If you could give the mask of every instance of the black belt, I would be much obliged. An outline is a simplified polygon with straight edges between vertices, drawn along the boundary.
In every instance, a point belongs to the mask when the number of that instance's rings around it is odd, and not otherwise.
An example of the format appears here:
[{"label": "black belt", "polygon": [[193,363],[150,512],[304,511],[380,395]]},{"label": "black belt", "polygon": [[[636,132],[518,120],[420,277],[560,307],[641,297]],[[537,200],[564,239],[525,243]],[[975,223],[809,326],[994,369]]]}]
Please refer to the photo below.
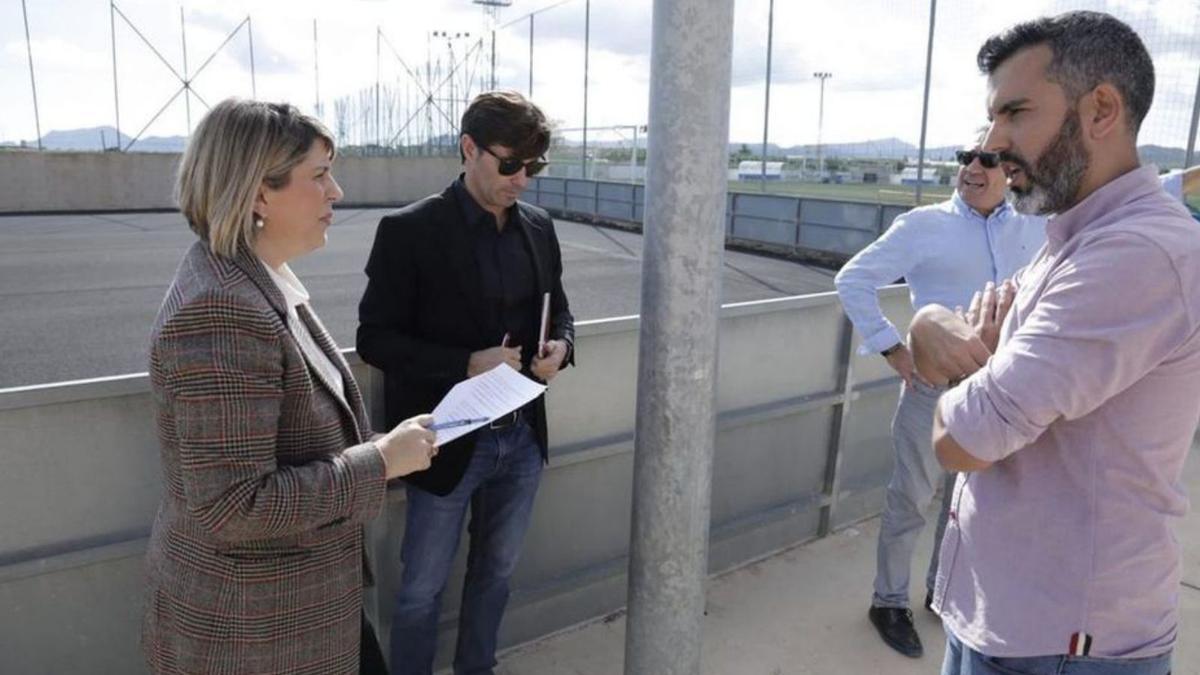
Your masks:
[{"label": "black belt", "polygon": [[516,424],[520,420],[521,410],[519,409],[500,417],[492,421],[488,425],[490,429],[501,429],[510,427]]}]

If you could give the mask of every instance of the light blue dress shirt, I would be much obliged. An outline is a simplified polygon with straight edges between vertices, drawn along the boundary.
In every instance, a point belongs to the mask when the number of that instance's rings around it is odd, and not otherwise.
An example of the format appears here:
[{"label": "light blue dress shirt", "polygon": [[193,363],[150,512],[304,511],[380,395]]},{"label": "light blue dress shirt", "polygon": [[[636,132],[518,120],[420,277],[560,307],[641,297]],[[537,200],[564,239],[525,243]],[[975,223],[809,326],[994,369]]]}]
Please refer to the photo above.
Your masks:
[{"label": "light blue dress shirt", "polygon": [[882,313],[876,290],[903,277],[909,285],[911,302],[915,310],[933,302],[951,308],[969,305],[972,295],[989,281],[999,283],[1029,263],[1045,242],[1046,218],[1019,214],[1005,201],[985,217],[966,204],[956,191],[951,200],[914,209],[898,216],[886,232],[846,263],[836,277],[835,282],[844,309],[863,339],[859,354],[877,353],[903,341],[901,333]]}]

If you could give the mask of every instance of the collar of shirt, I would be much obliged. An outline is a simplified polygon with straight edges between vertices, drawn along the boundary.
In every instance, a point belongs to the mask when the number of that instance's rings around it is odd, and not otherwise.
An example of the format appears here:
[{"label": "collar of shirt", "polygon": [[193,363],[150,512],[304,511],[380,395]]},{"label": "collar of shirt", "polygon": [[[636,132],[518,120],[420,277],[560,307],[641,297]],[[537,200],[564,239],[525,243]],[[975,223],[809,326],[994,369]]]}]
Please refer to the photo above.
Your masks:
[{"label": "collar of shirt", "polygon": [[1012,211],[1012,208],[1006,200],[1002,200],[999,205],[995,208],[986,217],[981,213],[969,205],[961,196],[956,188],[951,200],[952,210],[959,215],[965,218],[982,220],[984,223],[993,222],[1002,222],[1008,218]]},{"label": "collar of shirt", "polygon": [[309,301],[310,297],[305,287],[290,269],[286,263],[282,264],[278,270],[274,269],[264,262],[263,264],[272,280],[282,293],[289,308],[293,308]]},{"label": "collar of shirt", "polygon": [[1162,189],[1158,177],[1158,168],[1153,165],[1145,165],[1129,172],[1105,184],[1074,206],[1061,214],[1051,216],[1046,227],[1048,248],[1050,253],[1057,253],[1067,241],[1090,225],[1100,220],[1103,215],[1112,211],[1120,206]]},{"label": "collar of shirt", "polygon": [[[461,174],[452,185],[461,207],[463,216],[468,225],[483,225],[495,229],[496,223],[493,214],[482,208],[470,193],[465,184],[465,174]],[[514,222],[518,212],[515,203],[508,211],[508,222]]]}]

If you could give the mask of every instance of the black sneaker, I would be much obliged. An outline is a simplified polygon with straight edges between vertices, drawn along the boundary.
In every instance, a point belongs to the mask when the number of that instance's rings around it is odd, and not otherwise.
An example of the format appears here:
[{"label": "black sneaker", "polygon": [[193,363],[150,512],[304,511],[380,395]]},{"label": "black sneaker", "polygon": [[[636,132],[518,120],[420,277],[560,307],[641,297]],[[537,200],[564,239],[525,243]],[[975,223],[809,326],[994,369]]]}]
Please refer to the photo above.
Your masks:
[{"label": "black sneaker", "polygon": [[871,607],[868,613],[869,619],[878,631],[882,639],[886,644],[907,657],[918,658],[923,655],[923,647],[914,626],[912,612],[906,608],[895,608]]}]

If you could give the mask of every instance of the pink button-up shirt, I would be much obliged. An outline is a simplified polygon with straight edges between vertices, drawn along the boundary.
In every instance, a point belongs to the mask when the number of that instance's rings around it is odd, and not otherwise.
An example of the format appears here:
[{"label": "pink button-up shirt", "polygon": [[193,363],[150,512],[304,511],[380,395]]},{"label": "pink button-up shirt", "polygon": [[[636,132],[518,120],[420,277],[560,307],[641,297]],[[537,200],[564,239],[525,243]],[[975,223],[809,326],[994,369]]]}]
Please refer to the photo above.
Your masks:
[{"label": "pink button-up shirt", "polygon": [[934,599],[948,629],[968,647],[989,656],[1012,657],[1082,653],[1103,657],[1143,657],[1168,652],[1176,638],[1181,559],[1170,521],[1184,514],[1189,504],[1179,481],[1200,414],[1200,226],[1161,188],[1152,165],[1118,177],[1047,224],[1047,245],[1017,277],[1018,294],[1001,332],[999,348],[983,369],[941,397],[940,410],[949,433],[969,454],[994,463],[989,469],[960,476],[943,542]]}]

